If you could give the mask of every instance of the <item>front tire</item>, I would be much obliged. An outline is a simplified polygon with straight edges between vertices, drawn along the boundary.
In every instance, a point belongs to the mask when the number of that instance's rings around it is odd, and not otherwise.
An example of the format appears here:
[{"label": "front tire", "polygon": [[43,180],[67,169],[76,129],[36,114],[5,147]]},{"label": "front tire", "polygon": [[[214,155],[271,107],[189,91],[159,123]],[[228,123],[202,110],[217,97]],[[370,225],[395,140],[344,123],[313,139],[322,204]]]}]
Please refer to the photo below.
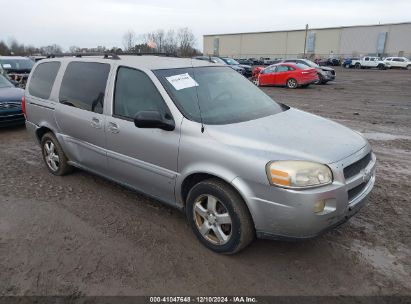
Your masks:
[{"label": "front tire", "polygon": [[225,183],[217,179],[208,179],[197,184],[191,189],[188,195],[186,206],[186,215],[194,233],[200,242],[209,249],[217,253],[226,254],[233,254],[238,252],[243,249],[251,243],[255,236],[254,225],[248,210],[244,202],[240,196],[235,190]]},{"label": "front tire", "polygon": [[411,65],[409,65],[405,68],[408,70],[411,70]]},{"label": "front tire", "polygon": [[73,168],[68,164],[68,160],[66,156],[57,139],[53,133],[49,132],[44,135],[41,140],[41,145],[42,149],[43,159],[49,171],[54,175],[58,176],[62,176],[67,174],[71,172]]}]

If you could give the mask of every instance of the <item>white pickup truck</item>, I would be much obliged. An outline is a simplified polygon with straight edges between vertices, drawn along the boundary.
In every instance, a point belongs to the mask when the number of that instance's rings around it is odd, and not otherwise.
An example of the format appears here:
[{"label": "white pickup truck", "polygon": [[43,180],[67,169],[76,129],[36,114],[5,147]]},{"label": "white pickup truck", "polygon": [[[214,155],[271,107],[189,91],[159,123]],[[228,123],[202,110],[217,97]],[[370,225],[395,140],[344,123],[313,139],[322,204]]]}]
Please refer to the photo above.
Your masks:
[{"label": "white pickup truck", "polygon": [[383,70],[388,68],[387,64],[378,57],[377,57],[365,56],[367,57],[363,57],[358,60],[353,60],[351,64],[353,66],[358,69],[365,68],[377,68]]},{"label": "white pickup truck", "polygon": [[408,58],[404,57],[388,57],[384,59],[384,61],[390,69],[391,68],[403,68],[409,70],[411,70],[411,62]]}]

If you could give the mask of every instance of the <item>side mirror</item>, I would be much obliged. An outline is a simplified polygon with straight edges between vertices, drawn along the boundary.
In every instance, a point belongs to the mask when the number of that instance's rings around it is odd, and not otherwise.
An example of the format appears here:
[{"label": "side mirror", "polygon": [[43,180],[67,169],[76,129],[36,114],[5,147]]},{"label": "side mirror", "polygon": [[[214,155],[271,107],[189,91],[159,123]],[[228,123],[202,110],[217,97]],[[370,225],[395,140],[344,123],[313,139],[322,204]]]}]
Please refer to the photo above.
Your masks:
[{"label": "side mirror", "polygon": [[140,111],[135,115],[134,122],[135,126],[139,128],[156,128],[161,129],[167,131],[171,131],[175,129],[175,124],[172,118],[164,117],[162,116],[160,112],[154,111]]}]

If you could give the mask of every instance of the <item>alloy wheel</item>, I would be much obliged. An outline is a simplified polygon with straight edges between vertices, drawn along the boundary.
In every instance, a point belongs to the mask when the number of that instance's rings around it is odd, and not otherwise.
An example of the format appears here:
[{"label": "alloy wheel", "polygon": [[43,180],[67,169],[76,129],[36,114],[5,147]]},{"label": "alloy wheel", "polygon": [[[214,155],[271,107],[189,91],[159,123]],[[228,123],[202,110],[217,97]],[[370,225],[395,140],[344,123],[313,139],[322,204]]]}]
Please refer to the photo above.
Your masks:
[{"label": "alloy wheel", "polygon": [[287,82],[287,86],[290,88],[296,88],[297,86],[297,82],[293,79],[289,79]]},{"label": "alloy wheel", "polygon": [[193,216],[196,227],[202,236],[211,243],[217,245],[224,245],[230,240],[232,233],[232,219],[227,209],[222,202],[212,195],[202,195],[195,200],[193,211]]},{"label": "alloy wheel", "polygon": [[54,144],[51,140],[47,140],[44,144],[44,154],[45,160],[49,168],[54,172],[59,170],[60,160],[58,153]]}]

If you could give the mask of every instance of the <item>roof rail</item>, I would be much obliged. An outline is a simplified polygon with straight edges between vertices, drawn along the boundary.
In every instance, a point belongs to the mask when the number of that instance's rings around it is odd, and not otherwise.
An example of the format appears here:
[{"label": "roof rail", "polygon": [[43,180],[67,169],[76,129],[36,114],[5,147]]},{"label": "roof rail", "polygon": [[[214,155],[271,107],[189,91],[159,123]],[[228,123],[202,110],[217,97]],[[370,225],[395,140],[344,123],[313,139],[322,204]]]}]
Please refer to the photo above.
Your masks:
[{"label": "roof rail", "polygon": [[171,53],[149,53],[123,52],[119,53],[103,52],[79,52],[75,53],[71,53],[51,54],[47,55],[47,58],[69,57],[77,57],[82,58],[80,57],[95,56],[103,56],[104,59],[120,59],[120,57],[118,57],[122,55],[133,56],[154,56],[175,57],[179,57],[175,54]]},{"label": "roof rail", "polygon": [[156,56],[173,57],[178,57],[175,53],[157,52],[139,52],[141,53],[133,52],[123,52],[122,53],[118,53],[116,54],[122,56],[120,55],[143,56]]},{"label": "roof rail", "polygon": [[53,54],[47,55],[47,58],[67,57],[77,57],[82,58],[80,57],[95,56],[103,56],[103,58],[108,59],[111,57],[111,59],[120,59],[120,58],[117,53],[103,52],[78,52],[76,53],[69,53]]}]

